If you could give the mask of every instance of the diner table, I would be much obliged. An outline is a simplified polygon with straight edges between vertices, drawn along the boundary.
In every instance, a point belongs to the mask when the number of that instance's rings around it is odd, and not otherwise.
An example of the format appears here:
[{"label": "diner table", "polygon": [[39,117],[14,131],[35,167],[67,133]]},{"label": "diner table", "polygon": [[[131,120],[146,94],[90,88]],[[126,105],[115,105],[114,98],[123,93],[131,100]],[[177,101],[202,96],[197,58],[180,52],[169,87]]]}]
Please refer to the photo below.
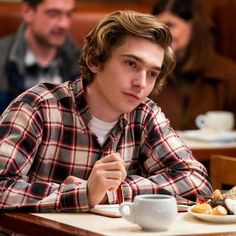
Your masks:
[{"label": "diner table", "polygon": [[183,235],[208,236],[213,235],[217,236],[230,235],[236,235],[236,223],[211,223],[199,220],[191,215],[187,212],[178,213],[177,219],[174,225],[170,230],[162,232],[156,232],[144,231],[137,225],[129,222],[122,218],[114,218],[102,216],[90,213],[12,213],[8,213],[0,213],[0,227],[2,227],[9,230],[9,235],[19,234],[28,235],[76,235],[95,236],[106,235],[110,236],[121,235],[134,236],[171,235]]},{"label": "diner table", "polygon": [[[164,232],[150,232],[144,231],[137,225],[129,222],[122,218],[114,218],[102,216],[90,213],[34,213],[2,212],[0,215],[0,228],[8,229],[9,235],[19,234],[28,235],[78,235],[93,236],[108,235],[112,236],[119,235],[135,235],[141,236],[164,235],[183,235],[208,236],[212,235],[219,236],[227,236],[236,235],[236,223],[216,223],[206,222],[195,218],[187,212],[178,213],[178,218],[172,229]],[[200,161],[209,161],[213,154],[221,154],[236,157],[236,141],[230,142],[208,142],[190,139],[180,135],[181,138],[184,142],[192,151],[196,158]]]},{"label": "diner table", "polygon": [[180,137],[183,141],[190,149],[198,161],[203,162],[209,162],[213,154],[235,157],[236,159],[236,140],[224,142],[222,141],[206,141],[199,139],[190,138],[185,135],[183,131],[177,131]]}]

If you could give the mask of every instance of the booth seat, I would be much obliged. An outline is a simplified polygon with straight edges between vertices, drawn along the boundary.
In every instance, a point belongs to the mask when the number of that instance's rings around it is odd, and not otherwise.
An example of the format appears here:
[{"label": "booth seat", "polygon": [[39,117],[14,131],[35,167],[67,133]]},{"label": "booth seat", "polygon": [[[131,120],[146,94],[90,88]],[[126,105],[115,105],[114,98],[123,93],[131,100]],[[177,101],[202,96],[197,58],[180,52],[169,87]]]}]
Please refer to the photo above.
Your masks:
[{"label": "booth seat", "polygon": [[108,14],[107,12],[95,12],[91,13],[85,12],[76,12],[73,17],[71,28],[71,35],[74,40],[78,45],[82,45],[84,40],[84,38],[89,32],[104,16]]},{"label": "booth seat", "polygon": [[[91,30],[94,25],[107,14],[113,11],[118,9],[123,10],[128,9],[148,13],[152,10],[140,4],[126,6],[116,3],[116,5],[112,4],[108,6],[102,5],[93,6],[88,4],[89,5],[78,5],[75,12],[72,22],[71,33],[72,37],[77,44],[82,45],[84,40],[85,35]],[[215,9],[215,13],[213,15],[214,22],[216,26],[216,46],[217,50],[226,55],[236,60],[236,46],[235,42],[236,36],[236,6],[227,5]],[[15,31],[17,28],[21,20],[20,13],[20,3],[14,3],[0,2],[0,20],[1,24],[0,31],[0,38]]]},{"label": "booth seat", "polygon": [[[103,7],[105,6],[93,7],[87,7],[83,6],[81,7],[77,7],[72,19],[71,31],[71,35],[74,40],[78,45],[82,45],[85,37],[88,33],[99,21],[101,19],[106,15],[111,12],[119,9],[124,10],[124,7],[113,6]],[[18,3],[0,3],[0,20],[1,24],[0,31],[0,38],[5,36],[15,31],[19,25],[21,21],[20,4]],[[134,10],[142,12],[149,12],[150,10],[145,8],[141,6],[135,7],[130,7],[130,10]]]}]

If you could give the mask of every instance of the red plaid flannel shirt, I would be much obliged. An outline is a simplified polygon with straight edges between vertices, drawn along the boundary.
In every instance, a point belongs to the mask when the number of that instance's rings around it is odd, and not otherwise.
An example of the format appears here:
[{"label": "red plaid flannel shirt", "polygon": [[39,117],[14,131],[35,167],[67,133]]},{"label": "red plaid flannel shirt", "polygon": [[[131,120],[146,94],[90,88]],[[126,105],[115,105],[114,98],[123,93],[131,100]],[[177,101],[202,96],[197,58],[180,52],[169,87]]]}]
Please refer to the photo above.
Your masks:
[{"label": "red plaid flannel shirt", "polygon": [[[89,210],[87,194],[87,180],[96,161],[115,150],[120,153],[124,161],[128,175],[121,187],[125,201],[132,201],[135,196],[141,194],[169,193],[193,200],[199,195],[210,194],[212,190],[206,170],[203,165],[193,157],[191,152],[180,139],[170,126],[169,122],[156,104],[148,98],[129,114],[124,114],[111,131],[109,136],[103,146],[100,146],[95,135],[88,128],[91,117],[84,95],[84,90],[81,78],[73,82],[68,82],[59,85],[45,84],[38,85],[25,92],[12,102],[0,118],[0,210],[21,210],[34,212],[77,211],[84,212]],[[71,184],[62,183],[69,174],[78,177],[81,181]]]}]

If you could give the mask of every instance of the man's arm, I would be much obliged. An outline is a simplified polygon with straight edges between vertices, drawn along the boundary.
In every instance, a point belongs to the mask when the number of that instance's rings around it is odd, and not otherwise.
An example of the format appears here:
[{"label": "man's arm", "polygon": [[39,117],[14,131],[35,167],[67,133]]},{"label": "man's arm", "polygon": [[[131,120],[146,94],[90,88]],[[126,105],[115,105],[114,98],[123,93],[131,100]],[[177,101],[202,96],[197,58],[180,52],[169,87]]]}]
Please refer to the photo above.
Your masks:
[{"label": "man's arm", "polygon": [[[115,191],[126,176],[126,172],[123,161],[118,153],[113,153],[104,157],[96,162],[87,181],[75,176],[68,176],[62,183],[58,182],[45,181],[31,181],[32,176],[35,174],[32,170],[35,158],[40,159],[39,150],[42,142],[49,142],[45,140],[45,122],[41,113],[26,103],[18,102],[13,104],[9,110],[2,117],[0,127],[1,138],[0,143],[0,209],[15,210],[38,211],[42,212],[47,211],[88,211],[89,207],[93,207],[105,199],[107,191],[111,189]],[[56,144],[51,142],[48,145],[52,146]],[[49,176],[44,176],[43,179],[49,179]],[[57,168],[58,164],[57,165],[52,168]]]},{"label": "man's arm", "polygon": [[208,175],[205,167],[192,156],[192,153],[180,139],[170,126],[168,121],[160,110],[161,109],[155,109],[155,113],[148,117],[144,123],[145,140],[140,149],[139,155],[137,158],[141,172],[139,175],[128,175],[126,179],[122,184],[122,189],[125,200],[130,201],[137,195],[151,193],[149,194],[158,193],[169,193],[177,196],[181,196],[190,200],[196,200],[197,195],[206,195],[211,194],[212,190]]},{"label": "man's arm", "polygon": [[[122,184],[122,188],[123,194],[125,200],[130,201],[137,195],[142,194],[155,194],[162,193],[171,194],[176,196],[180,196],[190,200],[195,201],[198,195],[210,195],[212,192],[211,186],[209,182],[209,179],[204,168],[200,166],[198,162],[193,161],[190,163],[180,164],[180,163],[175,166],[170,167],[166,167],[161,171],[157,170],[157,169],[153,172],[151,172],[153,168],[149,169],[150,172],[148,176],[146,177],[139,175],[128,175],[126,179]],[[152,157],[147,161],[149,162]],[[156,163],[157,167],[159,164]]]},{"label": "man's arm", "polygon": [[39,111],[25,103],[18,102],[13,104],[9,110],[2,115],[0,123],[0,207],[1,210],[17,210],[49,212],[52,211],[89,211],[89,206],[87,196],[87,182],[80,179],[68,184],[42,181],[32,182],[30,179],[34,173],[29,173],[34,162],[34,158],[39,158],[37,155],[38,148],[43,139],[43,127],[44,129],[43,119]]}]

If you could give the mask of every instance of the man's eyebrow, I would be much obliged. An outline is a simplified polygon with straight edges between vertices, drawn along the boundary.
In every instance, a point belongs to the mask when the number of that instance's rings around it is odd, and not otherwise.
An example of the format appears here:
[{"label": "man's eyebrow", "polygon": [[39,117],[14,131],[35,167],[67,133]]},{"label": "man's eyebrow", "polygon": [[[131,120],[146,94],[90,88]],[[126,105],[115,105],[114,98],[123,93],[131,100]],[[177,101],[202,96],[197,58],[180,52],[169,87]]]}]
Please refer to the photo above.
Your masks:
[{"label": "man's eyebrow", "polygon": [[62,13],[65,12],[74,13],[76,9],[75,6],[74,8],[67,10],[66,11],[62,9],[54,8],[49,8],[45,11],[48,12],[58,12]]},{"label": "man's eyebrow", "polygon": [[[142,64],[146,64],[146,62],[141,58],[132,54],[124,54],[121,56],[123,56],[135,59],[136,60]],[[153,66],[153,68],[157,70],[161,70],[161,67],[159,66],[155,66],[157,65]]]}]

